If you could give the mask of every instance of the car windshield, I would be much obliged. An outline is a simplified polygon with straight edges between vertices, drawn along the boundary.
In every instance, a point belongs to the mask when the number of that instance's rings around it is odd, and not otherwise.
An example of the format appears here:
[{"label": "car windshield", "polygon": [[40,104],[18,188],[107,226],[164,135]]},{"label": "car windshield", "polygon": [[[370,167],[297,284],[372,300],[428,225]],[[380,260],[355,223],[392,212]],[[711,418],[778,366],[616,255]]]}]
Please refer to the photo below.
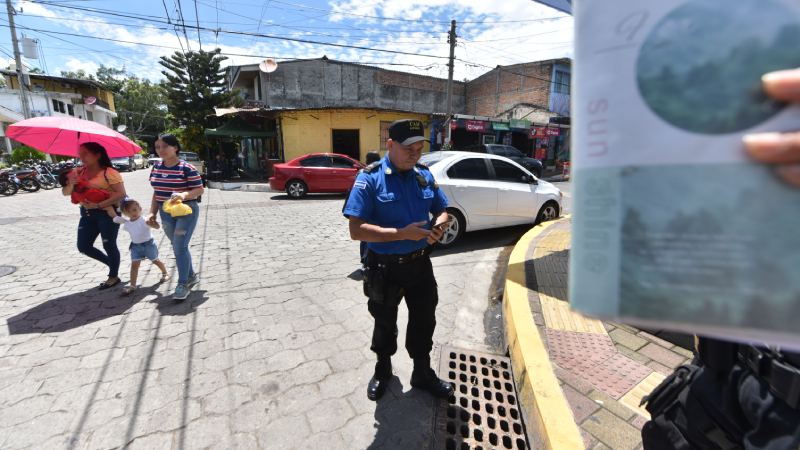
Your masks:
[{"label": "car windshield", "polygon": [[111,161],[114,162],[121,163],[119,162],[125,163],[129,162],[129,159],[126,157],[119,157],[115,158],[112,158]]},{"label": "car windshield", "polygon": [[433,166],[444,159],[445,155],[441,152],[432,152],[421,156],[420,161],[421,163],[429,167]]},{"label": "car windshield", "polygon": [[520,157],[524,157],[524,154],[519,150],[513,147],[506,147],[507,156]]}]

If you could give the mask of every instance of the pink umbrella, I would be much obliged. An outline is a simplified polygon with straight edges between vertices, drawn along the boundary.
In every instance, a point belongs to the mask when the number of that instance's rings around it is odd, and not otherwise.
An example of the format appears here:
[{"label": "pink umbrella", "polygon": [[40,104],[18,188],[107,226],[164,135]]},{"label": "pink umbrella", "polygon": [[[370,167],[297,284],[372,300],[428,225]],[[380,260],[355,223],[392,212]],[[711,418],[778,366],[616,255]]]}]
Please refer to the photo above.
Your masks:
[{"label": "pink umbrella", "polygon": [[50,154],[77,157],[79,144],[87,142],[96,142],[105,147],[110,158],[132,156],[142,149],[125,136],[101,124],[95,122],[69,117],[50,116],[48,117],[38,117],[24,120],[9,126],[6,133],[8,137],[41,151]]}]

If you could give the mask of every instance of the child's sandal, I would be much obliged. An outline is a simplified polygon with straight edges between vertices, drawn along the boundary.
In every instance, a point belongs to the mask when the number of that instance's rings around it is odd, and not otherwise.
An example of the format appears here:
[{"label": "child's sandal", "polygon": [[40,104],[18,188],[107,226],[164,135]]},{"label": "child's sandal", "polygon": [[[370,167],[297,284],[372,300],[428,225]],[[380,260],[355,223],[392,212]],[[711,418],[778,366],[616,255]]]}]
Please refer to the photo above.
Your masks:
[{"label": "child's sandal", "polygon": [[160,280],[160,283],[162,283],[170,280],[171,277],[170,276],[168,273],[163,273]]},{"label": "child's sandal", "polygon": [[128,286],[123,289],[122,294],[123,296],[127,296],[135,292],[136,288],[135,286]]}]

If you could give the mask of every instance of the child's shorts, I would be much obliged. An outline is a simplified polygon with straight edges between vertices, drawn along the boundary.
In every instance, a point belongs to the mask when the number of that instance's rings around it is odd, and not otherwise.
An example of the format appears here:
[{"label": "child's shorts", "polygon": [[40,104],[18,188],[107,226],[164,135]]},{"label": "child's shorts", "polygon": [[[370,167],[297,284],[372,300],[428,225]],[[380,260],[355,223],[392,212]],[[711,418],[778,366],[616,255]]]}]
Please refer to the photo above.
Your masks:
[{"label": "child's shorts", "polygon": [[143,243],[130,243],[131,261],[140,261],[147,259],[154,261],[158,259],[158,249],[153,239]]}]

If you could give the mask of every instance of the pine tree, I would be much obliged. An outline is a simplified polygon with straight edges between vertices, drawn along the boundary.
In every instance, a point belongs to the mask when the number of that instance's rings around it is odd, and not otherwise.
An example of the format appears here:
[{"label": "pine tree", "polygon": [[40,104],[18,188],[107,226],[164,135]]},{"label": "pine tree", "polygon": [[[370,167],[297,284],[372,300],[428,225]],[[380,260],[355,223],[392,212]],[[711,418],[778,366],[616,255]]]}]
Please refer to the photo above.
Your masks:
[{"label": "pine tree", "polygon": [[212,125],[208,116],[213,115],[215,107],[229,106],[233,95],[226,89],[225,72],[220,64],[228,58],[220,55],[220,50],[216,49],[210,52],[204,51],[175,52],[172,56],[162,57],[160,63],[164,68],[163,73],[166,79],[164,86],[166,91],[168,110],[175,119],[176,125],[201,132]]}]

